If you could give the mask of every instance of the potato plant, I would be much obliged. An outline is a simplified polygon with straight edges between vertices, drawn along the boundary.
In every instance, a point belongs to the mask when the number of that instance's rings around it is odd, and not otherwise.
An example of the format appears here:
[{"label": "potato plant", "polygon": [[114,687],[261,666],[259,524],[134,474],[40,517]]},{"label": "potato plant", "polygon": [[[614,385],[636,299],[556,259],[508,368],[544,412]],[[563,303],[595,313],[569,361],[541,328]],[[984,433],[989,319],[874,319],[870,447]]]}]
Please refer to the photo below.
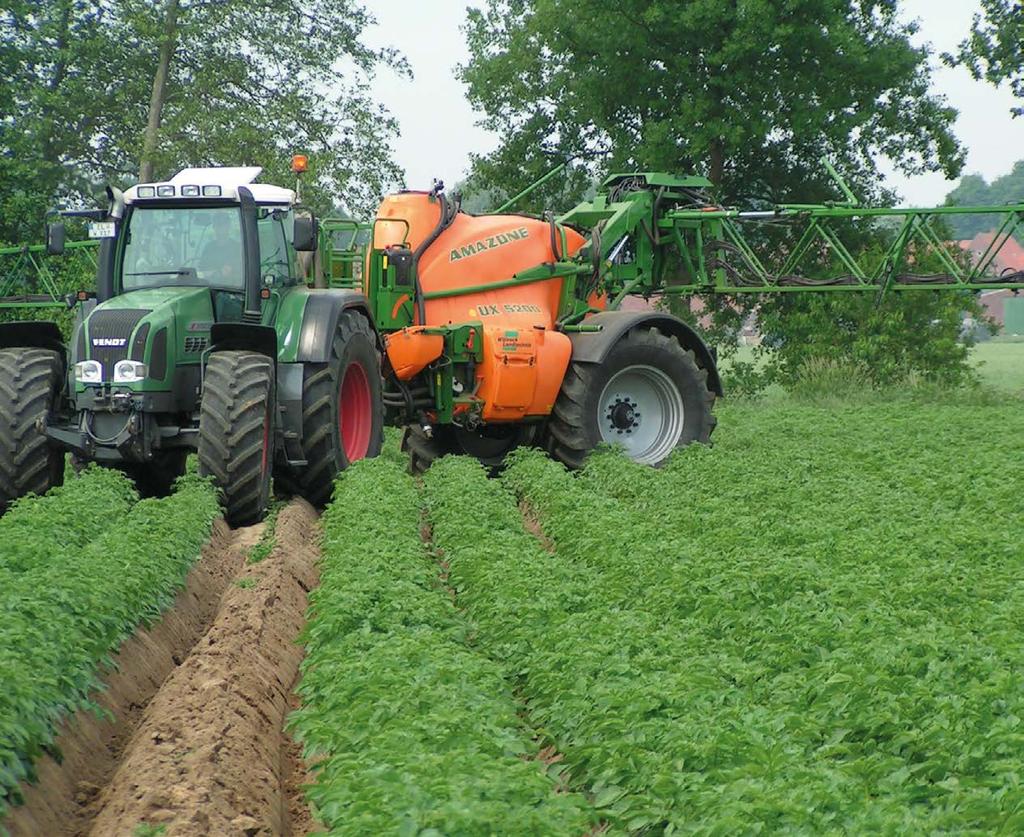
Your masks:
[{"label": "potato plant", "polygon": [[[1023,648],[1013,624],[1024,602],[1024,566],[1020,561],[1019,483],[1006,444],[1024,431],[1020,410],[904,405],[900,408],[852,406],[839,415],[824,410],[739,408],[715,449],[684,449],[662,470],[643,469],[611,453],[598,454],[578,478],[536,454],[520,454],[503,481],[530,504],[561,559],[599,577],[592,597],[613,624],[632,614],[639,634],[622,638],[642,713],[605,700],[631,742],[628,761],[593,696],[606,684],[571,685],[558,700],[574,707],[551,719],[551,729],[572,728],[586,746],[564,745],[569,762],[579,759],[588,774],[624,767],[618,781],[639,799],[660,799],[663,826],[690,829],[883,832],[1014,831],[1021,829],[1024,792],[1017,781],[1024,699],[1020,674]],[[978,434],[981,421],[1001,432]],[[869,427],[885,428],[877,434],[850,431]]]},{"label": "potato plant", "polygon": [[[17,783],[34,778],[34,762],[51,749],[60,724],[77,710],[91,707],[103,668],[120,644],[142,624],[152,623],[171,602],[206,540],[219,509],[214,488],[195,477],[185,477],[172,497],[140,501],[128,508],[135,494],[121,475],[94,470],[49,497],[21,501],[0,524],[5,533],[19,530],[22,537],[36,541],[35,551],[22,542],[15,551],[17,568],[0,567],[0,774],[0,816],[9,802],[18,802]],[[50,523],[33,534],[22,525],[39,508],[48,509]],[[63,520],[78,516],[62,537],[53,534]]]},{"label": "potato plant", "polygon": [[443,570],[422,540],[420,500],[412,480],[393,458],[362,461],[339,477],[333,502],[325,512],[321,586],[311,595],[310,620],[305,633],[307,653],[299,690],[303,705],[290,722],[312,763],[315,781],[306,794],[331,834],[478,834],[515,832],[524,834],[583,835],[597,821],[585,800],[574,793],[557,793],[557,784],[536,757],[537,746],[518,715],[522,711],[501,668],[472,648],[473,626],[460,614],[439,577]]}]

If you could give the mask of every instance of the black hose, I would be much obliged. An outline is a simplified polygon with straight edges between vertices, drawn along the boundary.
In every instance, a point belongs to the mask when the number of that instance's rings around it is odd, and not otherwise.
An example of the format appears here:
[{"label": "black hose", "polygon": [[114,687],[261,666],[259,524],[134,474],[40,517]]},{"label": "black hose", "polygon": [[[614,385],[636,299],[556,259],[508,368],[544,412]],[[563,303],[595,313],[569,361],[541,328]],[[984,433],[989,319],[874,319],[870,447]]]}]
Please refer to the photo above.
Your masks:
[{"label": "black hose", "polygon": [[443,192],[438,192],[437,197],[440,203],[440,212],[438,224],[427,238],[420,245],[413,254],[412,265],[417,310],[420,325],[426,325],[425,302],[419,275],[418,266],[420,258],[426,250],[453,222],[458,215],[459,207],[450,203]]}]

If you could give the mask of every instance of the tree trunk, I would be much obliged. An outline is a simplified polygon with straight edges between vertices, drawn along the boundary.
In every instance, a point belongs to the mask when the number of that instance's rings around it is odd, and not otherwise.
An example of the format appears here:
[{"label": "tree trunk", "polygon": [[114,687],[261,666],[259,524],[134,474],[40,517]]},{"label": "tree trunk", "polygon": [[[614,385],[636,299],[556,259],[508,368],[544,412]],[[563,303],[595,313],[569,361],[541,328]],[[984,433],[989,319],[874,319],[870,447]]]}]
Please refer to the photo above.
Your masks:
[{"label": "tree trunk", "polygon": [[[68,43],[70,35],[72,7],[70,0],[66,0],[61,4],[59,16],[59,29],[55,40],[53,52],[56,56],[56,61],[51,78],[47,86],[49,93],[56,94],[66,78],[68,67]],[[55,137],[56,131],[55,118],[53,114],[47,114],[48,121],[43,133],[42,144],[42,159],[55,167],[59,161],[61,151],[56,145]]]},{"label": "tree trunk", "polygon": [[709,152],[710,157],[709,166],[709,179],[715,187],[720,187],[722,182],[724,171],[724,147],[721,140],[717,139],[711,142]]},{"label": "tree trunk", "polygon": [[150,182],[153,177],[153,156],[156,149],[163,107],[166,95],[166,85],[171,60],[176,48],[177,34],[177,18],[179,7],[179,0],[167,0],[164,16],[164,31],[159,53],[158,63],[153,81],[148,117],[144,138],[139,177],[141,182]]}]

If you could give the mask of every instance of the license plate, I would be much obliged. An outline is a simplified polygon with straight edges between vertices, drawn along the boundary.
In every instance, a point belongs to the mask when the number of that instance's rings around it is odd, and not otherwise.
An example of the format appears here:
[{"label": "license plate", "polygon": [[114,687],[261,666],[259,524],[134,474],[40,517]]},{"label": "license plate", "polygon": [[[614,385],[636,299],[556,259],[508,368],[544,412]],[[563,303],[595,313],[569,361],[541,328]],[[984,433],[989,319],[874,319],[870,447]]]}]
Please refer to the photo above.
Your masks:
[{"label": "license plate", "polygon": [[112,222],[96,222],[88,225],[88,237],[94,239],[99,238],[113,238],[115,235],[115,224]]}]

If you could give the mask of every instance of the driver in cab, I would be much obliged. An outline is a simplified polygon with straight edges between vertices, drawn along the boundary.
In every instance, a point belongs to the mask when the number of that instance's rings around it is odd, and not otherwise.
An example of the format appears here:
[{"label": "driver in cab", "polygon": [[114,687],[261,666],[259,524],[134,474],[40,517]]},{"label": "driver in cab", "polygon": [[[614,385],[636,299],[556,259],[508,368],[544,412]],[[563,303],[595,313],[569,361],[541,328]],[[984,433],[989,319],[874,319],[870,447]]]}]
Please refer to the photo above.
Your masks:
[{"label": "driver in cab", "polygon": [[225,213],[213,214],[212,227],[212,238],[203,248],[200,260],[200,267],[204,277],[217,285],[243,288],[242,265],[242,251],[237,224],[232,225],[230,217]]}]

